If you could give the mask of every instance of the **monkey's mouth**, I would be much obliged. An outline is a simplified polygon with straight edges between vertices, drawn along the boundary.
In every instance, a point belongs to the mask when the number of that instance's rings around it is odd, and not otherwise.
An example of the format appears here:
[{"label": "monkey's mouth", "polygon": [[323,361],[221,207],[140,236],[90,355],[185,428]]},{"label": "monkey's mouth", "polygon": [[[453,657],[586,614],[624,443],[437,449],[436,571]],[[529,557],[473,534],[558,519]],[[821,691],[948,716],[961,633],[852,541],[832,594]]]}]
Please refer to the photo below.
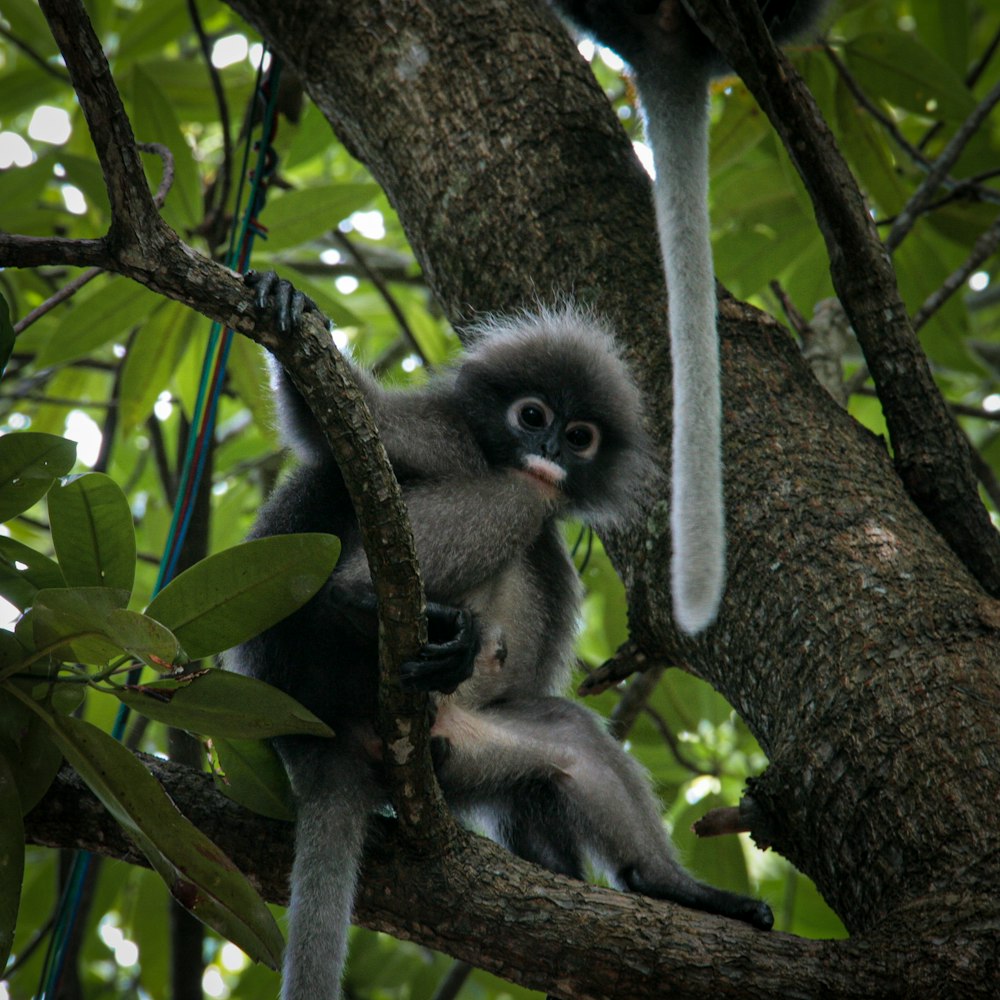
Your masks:
[{"label": "monkey's mouth", "polygon": [[559,465],[547,459],[532,454],[524,459],[524,471],[541,482],[550,487],[560,488],[566,477],[566,470]]}]

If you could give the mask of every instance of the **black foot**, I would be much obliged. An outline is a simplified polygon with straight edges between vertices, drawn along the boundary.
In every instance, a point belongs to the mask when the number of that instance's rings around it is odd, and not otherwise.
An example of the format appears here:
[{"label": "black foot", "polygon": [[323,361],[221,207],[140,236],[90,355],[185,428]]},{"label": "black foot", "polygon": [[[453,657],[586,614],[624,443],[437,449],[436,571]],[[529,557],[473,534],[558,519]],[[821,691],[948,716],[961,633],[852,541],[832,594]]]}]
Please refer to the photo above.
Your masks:
[{"label": "black foot", "polygon": [[643,878],[633,866],[620,871],[620,878],[629,891],[652,897],[671,901],[690,908],[723,916],[745,922],[761,930],[771,930],[774,923],[773,913],[767,903],[744,896],[702,884],[689,877],[681,869],[676,880],[666,884],[656,884]]},{"label": "black foot", "polygon": [[450,693],[471,676],[480,645],[479,631],[475,618],[468,610],[428,602],[427,611],[429,641],[414,660],[402,664],[400,670],[400,684],[405,690]]},{"label": "black foot", "polygon": [[258,272],[251,270],[244,275],[244,282],[255,291],[255,299],[258,310],[265,316],[275,318],[279,333],[285,334],[296,331],[305,312],[319,311],[315,303],[286,280],[281,278],[273,271]]}]

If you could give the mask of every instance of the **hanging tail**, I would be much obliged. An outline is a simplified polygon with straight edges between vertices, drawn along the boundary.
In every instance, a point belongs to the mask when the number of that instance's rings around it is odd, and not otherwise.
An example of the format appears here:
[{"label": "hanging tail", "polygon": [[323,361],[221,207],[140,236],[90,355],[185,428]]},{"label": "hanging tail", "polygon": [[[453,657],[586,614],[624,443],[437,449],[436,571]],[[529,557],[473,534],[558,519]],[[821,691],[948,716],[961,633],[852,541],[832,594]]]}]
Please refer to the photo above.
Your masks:
[{"label": "hanging tail", "polygon": [[703,67],[675,64],[668,69],[661,66],[639,75],[639,88],[645,111],[647,136],[654,153],[656,215],[668,289],[673,388],[672,489],[671,499],[672,563],[672,589],[675,619],[683,633],[696,634],[715,621],[725,584],[725,530],[722,486],[721,405],[715,287],[708,210],[708,73]]}]

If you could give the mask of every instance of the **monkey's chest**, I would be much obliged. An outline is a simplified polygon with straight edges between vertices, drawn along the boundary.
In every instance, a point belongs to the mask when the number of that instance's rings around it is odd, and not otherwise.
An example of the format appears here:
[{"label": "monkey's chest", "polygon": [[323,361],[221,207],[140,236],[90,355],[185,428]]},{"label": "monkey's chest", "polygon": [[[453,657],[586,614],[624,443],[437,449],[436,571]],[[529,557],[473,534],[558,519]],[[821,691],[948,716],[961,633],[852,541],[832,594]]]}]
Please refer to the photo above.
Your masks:
[{"label": "monkey's chest", "polygon": [[476,615],[480,625],[482,645],[473,676],[459,688],[454,698],[463,705],[479,706],[511,696],[548,695],[561,692],[568,678],[576,633],[580,599],[580,590],[576,574],[564,550],[560,548],[543,559],[533,558],[538,553],[526,552],[514,560],[504,573],[470,592],[464,602]]}]

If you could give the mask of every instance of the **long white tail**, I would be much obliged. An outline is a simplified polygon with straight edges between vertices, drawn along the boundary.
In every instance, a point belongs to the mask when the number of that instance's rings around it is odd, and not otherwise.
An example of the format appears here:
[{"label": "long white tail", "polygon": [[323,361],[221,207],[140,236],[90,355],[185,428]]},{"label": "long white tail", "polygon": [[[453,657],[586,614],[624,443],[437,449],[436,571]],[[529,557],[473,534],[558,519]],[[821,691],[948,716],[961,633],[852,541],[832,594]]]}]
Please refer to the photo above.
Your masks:
[{"label": "long white tail", "polygon": [[639,75],[638,83],[646,118],[646,130],[656,163],[655,197],[657,221],[669,297],[669,316],[673,380],[672,496],[671,501],[672,561],[672,590],[675,619],[683,632],[695,635],[715,621],[725,584],[725,538],[721,446],[721,405],[715,289],[708,209],[708,74],[698,67],[673,67]]}]

